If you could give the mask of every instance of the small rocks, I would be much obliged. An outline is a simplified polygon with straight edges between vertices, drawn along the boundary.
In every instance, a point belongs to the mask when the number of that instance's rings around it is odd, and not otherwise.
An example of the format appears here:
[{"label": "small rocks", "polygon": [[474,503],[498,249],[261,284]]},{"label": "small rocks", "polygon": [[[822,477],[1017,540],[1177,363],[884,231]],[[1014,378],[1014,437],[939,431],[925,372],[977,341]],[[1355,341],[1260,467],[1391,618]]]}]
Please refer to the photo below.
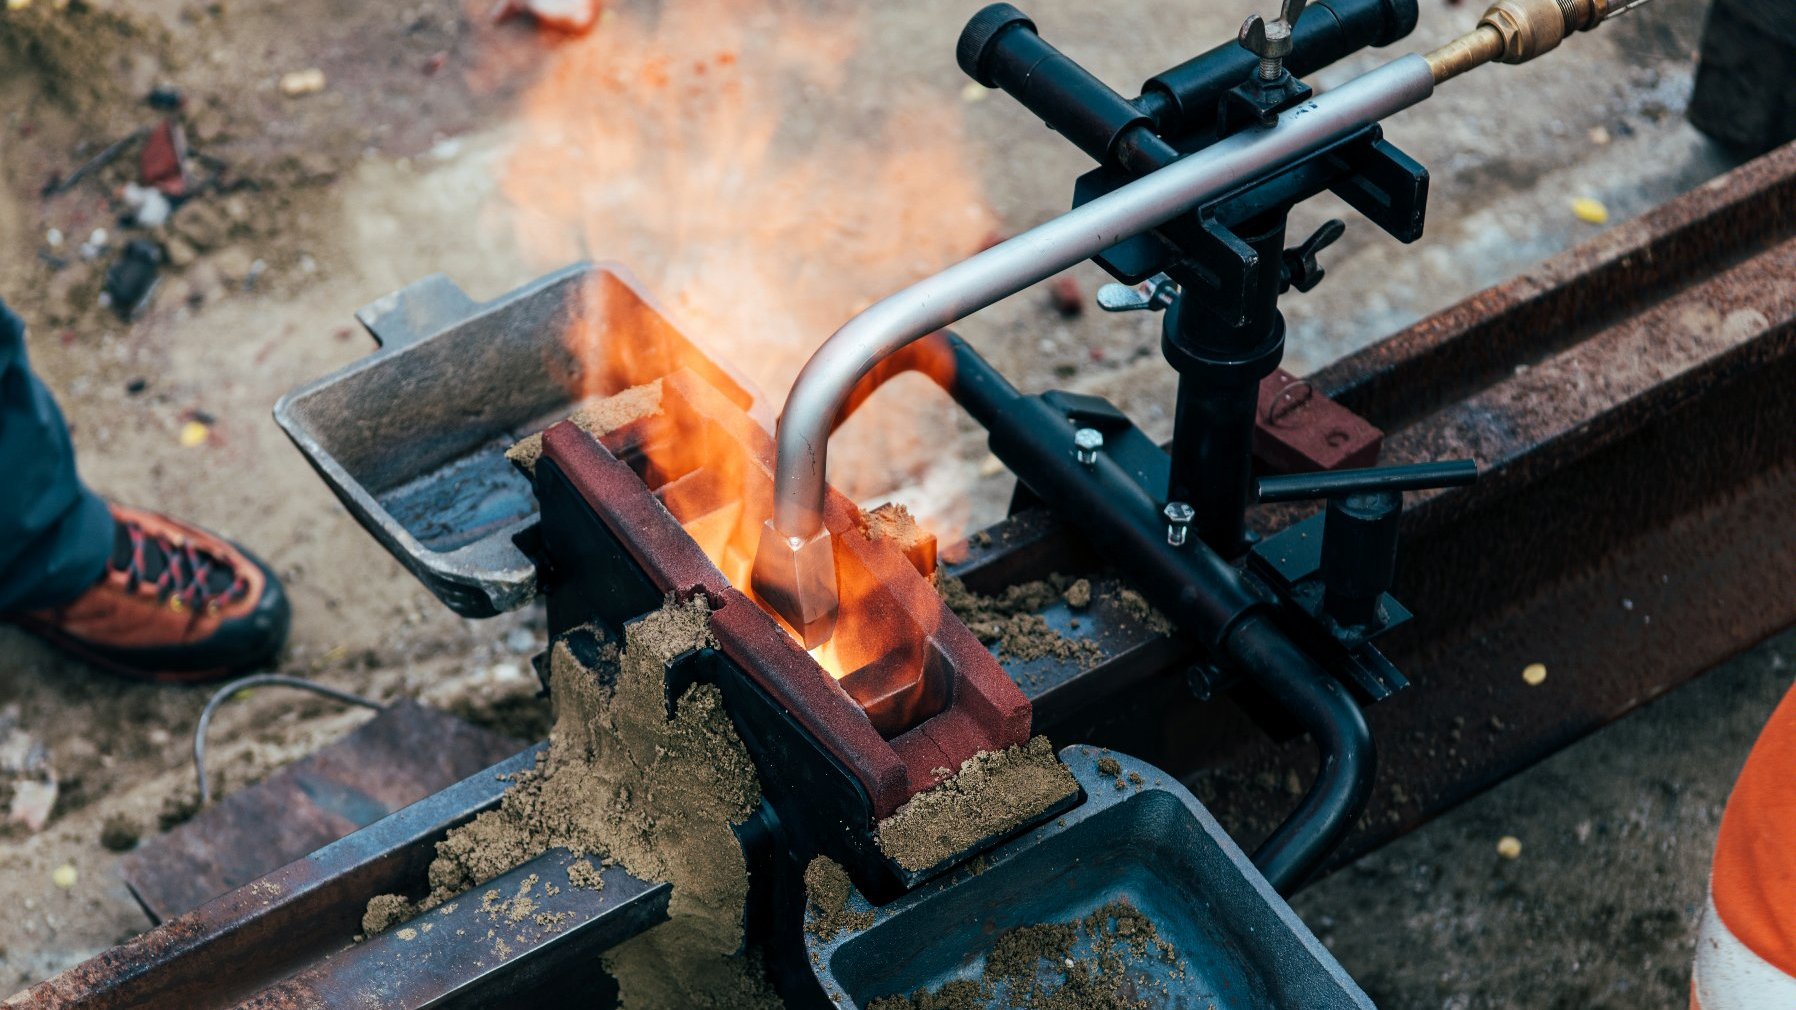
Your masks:
[{"label": "small rocks", "polygon": [[120,192],[121,199],[132,213],[135,223],[140,227],[148,229],[158,228],[167,223],[173,211],[173,205],[160,189],[128,182]]},{"label": "small rocks", "polygon": [[295,98],[316,93],[324,90],[327,84],[326,75],[322,69],[314,67],[287,73],[280,78],[279,87],[282,94],[290,98]]},{"label": "small rocks", "polygon": [[1601,201],[1586,197],[1573,200],[1571,205],[1574,216],[1579,220],[1588,224],[1599,225],[1607,223],[1610,215],[1606,206]]},{"label": "small rocks", "polygon": [[41,832],[48,824],[54,811],[59,791],[58,786],[54,779],[23,779],[12,783],[12,796],[7,815],[8,820],[22,825],[31,833]]},{"label": "small rocks", "polygon": [[597,21],[599,4],[594,0],[505,0],[495,12],[495,19],[500,20],[519,15],[529,15],[542,27],[571,34],[581,34],[590,30]]},{"label": "small rocks", "polygon": [[128,851],[136,847],[141,836],[141,828],[136,822],[125,816],[116,814],[109,817],[104,821],[99,839],[102,846],[109,851],[119,853]]},{"label": "small rocks", "polygon": [[1064,273],[1055,277],[1048,282],[1048,291],[1050,303],[1057,313],[1066,318],[1076,318],[1084,312],[1085,302],[1082,286],[1077,278],[1070,273]]},{"label": "small rocks", "polygon": [[193,263],[198,257],[198,252],[191,243],[180,235],[172,235],[162,244],[168,264],[177,269],[184,269]]}]

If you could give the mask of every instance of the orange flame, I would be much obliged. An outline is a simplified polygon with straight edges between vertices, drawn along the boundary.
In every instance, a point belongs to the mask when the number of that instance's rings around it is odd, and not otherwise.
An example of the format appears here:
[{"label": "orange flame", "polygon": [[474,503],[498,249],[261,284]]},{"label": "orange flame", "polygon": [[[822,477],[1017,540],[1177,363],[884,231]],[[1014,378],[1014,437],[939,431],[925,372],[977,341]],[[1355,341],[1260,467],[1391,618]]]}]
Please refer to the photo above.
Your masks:
[{"label": "orange flame", "polygon": [[[865,305],[974,252],[993,230],[961,131],[957,85],[935,92],[878,90],[882,107],[874,113],[841,97],[865,28],[861,9],[806,0],[668,0],[656,6],[609,7],[592,33],[555,44],[522,100],[520,139],[504,166],[500,189],[513,206],[520,245],[543,269],[581,258],[623,261],[710,352],[764,392],[780,397],[821,339]],[[770,474],[723,422],[688,403],[639,433],[630,462],[732,584],[746,592],[761,524],[772,508]],[[811,654],[836,678],[860,674],[848,683],[883,731],[894,731],[940,702],[939,674],[928,668],[922,607],[901,605],[864,564],[847,564],[837,549],[842,615],[836,638]],[[911,376],[907,396],[884,396],[833,439],[831,482],[857,500],[919,482],[955,437],[952,406],[925,381]],[[659,319],[600,310],[565,334],[582,396],[608,395],[688,369],[721,390],[710,360],[653,331]],[[921,518],[955,525],[965,520],[964,504],[943,501]]]},{"label": "orange flame", "polygon": [[[860,6],[797,0],[669,0],[659,5],[610,5],[593,33],[557,44],[521,101],[521,138],[505,165],[500,189],[512,204],[521,247],[544,269],[583,257],[624,262],[663,300],[684,328],[777,404],[804,361],[828,334],[862,307],[975,251],[994,229],[962,131],[957,82],[945,68],[939,90],[876,88],[881,105],[871,113],[859,99],[845,98],[866,28]],[[956,437],[953,408],[925,382],[913,378],[835,436],[830,481],[857,501],[922,481]],[[965,504],[938,500],[919,517],[942,531],[958,534]]]}]

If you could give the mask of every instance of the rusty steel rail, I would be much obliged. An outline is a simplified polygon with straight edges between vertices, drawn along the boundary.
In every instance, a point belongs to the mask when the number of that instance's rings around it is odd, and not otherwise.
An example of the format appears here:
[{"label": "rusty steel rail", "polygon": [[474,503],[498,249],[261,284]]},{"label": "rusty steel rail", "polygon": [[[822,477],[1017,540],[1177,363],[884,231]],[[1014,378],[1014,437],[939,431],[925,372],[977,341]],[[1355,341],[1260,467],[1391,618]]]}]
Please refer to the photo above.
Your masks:
[{"label": "rusty steel rail", "polygon": [[[1340,861],[1351,858],[1490,786],[1796,621],[1789,575],[1796,567],[1796,324],[1796,145],[1738,169],[1521,277],[1481,293],[1311,377],[1317,388],[1386,431],[1383,463],[1472,456],[1486,472],[1478,486],[1417,495],[1406,514],[1398,596],[1419,615],[1386,650],[1416,687],[1367,713],[1381,750],[1380,790]],[[1275,824],[1292,799],[1272,783],[1308,758],[1267,739],[1230,703],[1198,704],[1139,622],[1101,611],[1079,616],[1106,652],[1097,670],[1038,661],[1020,679],[1036,705],[1037,727],[1057,739],[1092,740],[1130,748],[1186,778],[1246,842]],[[976,590],[1068,569],[1078,549],[1049,519],[1027,512],[993,528],[958,570]],[[1256,529],[1276,532],[1315,509],[1267,506],[1255,516]],[[1543,685],[1527,686],[1520,670],[1538,661],[1550,670]],[[1134,659],[1149,655],[1166,664],[1152,672]]]},{"label": "rusty steel rail", "polygon": [[368,898],[382,893],[421,893],[436,843],[453,828],[496,806],[513,775],[531,767],[544,746],[539,744],[88,960],[3,1002],[4,1010],[222,1010],[233,1007],[284,1010],[503,1006],[520,995],[560,992],[594,999],[608,985],[595,954],[665,919],[670,885],[638,880],[614,866],[602,869],[603,890],[559,886],[557,895],[535,886],[531,918],[515,922],[486,908],[481,895],[494,888],[510,899],[532,877],[564,886],[569,854],[556,849],[402,927],[355,944]]}]

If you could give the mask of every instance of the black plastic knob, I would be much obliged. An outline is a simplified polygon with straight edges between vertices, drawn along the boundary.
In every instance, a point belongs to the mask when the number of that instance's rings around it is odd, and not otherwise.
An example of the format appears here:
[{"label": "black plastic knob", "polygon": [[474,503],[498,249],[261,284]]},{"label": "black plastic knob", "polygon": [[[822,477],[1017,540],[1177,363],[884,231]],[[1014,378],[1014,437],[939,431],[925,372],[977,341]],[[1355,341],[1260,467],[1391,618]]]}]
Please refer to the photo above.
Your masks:
[{"label": "black plastic knob", "polygon": [[982,68],[991,46],[1002,34],[1013,26],[1022,25],[1032,32],[1036,30],[1034,22],[1016,7],[1007,3],[994,3],[980,10],[969,20],[959,38],[956,49],[957,64],[968,76],[988,88],[998,87],[998,83]]}]

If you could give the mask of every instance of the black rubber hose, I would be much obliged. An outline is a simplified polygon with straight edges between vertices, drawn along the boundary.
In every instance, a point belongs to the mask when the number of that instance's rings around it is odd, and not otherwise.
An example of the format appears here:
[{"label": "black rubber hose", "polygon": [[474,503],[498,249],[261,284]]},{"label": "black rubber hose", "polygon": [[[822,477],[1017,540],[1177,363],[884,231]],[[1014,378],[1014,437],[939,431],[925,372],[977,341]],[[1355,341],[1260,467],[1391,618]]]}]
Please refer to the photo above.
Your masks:
[{"label": "black rubber hose", "polygon": [[1337,680],[1321,669],[1263,614],[1251,614],[1238,621],[1226,640],[1228,652],[1252,681],[1266,691],[1311,736],[1319,757],[1318,774],[1300,804],[1254,853],[1253,862],[1279,893],[1287,896],[1299,889],[1354,825],[1370,797],[1376,766],[1375,746],[1359,707]]}]

